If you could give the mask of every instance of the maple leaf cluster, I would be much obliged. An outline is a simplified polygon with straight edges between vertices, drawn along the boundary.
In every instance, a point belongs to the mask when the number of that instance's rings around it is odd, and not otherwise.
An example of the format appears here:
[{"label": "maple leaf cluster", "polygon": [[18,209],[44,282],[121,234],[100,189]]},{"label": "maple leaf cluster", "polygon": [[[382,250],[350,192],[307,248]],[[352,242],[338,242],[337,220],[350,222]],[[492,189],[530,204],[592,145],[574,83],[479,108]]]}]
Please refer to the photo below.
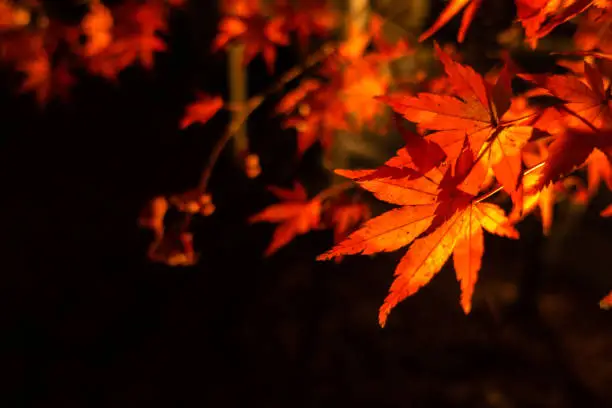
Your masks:
[{"label": "maple leaf cluster", "polygon": [[[609,103],[612,99],[606,37],[609,32],[609,12],[607,3],[577,1],[573,3],[545,2],[536,8],[526,2],[517,2],[520,21],[525,29],[525,41],[533,47],[556,26],[587,10],[574,39],[579,49],[574,55],[597,57],[597,60],[571,64],[572,72],[564,75],[534,75],[523,72],[507,58],[503,69],[484,77],[459,62],[436,45],[436,55],[444,67],[445,77],[427,85],[434,91],[412,95],[406,92],[391,92],[376,99],[387,104],[399,115],[416,125],[418,134],[399,126],[407,145],[377,170],[338,170],[337,173],[353,180],[379,199],[402,207],[372,219],[319,258],[323,260],[357,254],[370,254],[410,247],[395,270],[396,278],[379,314],[379,322],[384,327],[389,313],[401,300],[415,293],[438,273],[451,255],[461,290],[461,307],[468,313],[484,250],[483,231],[510,238],[519,238],[514,224],[536,209],[540,211],[544,233],[550,233],[554,204],[561,196],[585,204],[597,191],[601,182],[612,187],[610,160],[612,151],[611,115]],[[424,41],[459,11],[457,5],[468,3],[459,37],[460,42],[480,2],[450,2],[435,24],[420,37]],[[321,86],[317,81],[305,80],[296,90],[286,95],[284,102],[293,109]],[[483,201],[499,191],[506,191],[514,205],[508,215],[501,207]],[[323,96],[322,120],[332,113],[342,112],[339,102]],[[533,89],[522,95],[513,93],[512,81],[517,77],[531,83]],[[532,102],[531,96],[550,96],[554,101],[551,106],[543,107]],[[584,167],[588,175],[586,184],[570,173]],[[605,216],[612,214],[611,206],[601,212]],[[610,303],[609,296],[601,301],[604,306]],[[331,139],[331,130],[323,141]]]},{"label": "maple leaf cluster", "polygon": [[[567,200],[586,205],[603,184],[612,190],[612,8],[608,0],[515,0],[518,20],[526,43],[532,49],[558,26],[569,21],[577,22],[572,52],[557,53],[558,64],[566,68],[565,74],[533,74],[522,69],[502,50],[501,67],[483,75],[464,63],[457,48],[434,46],[434,53],[445,74],[432,78],[418,69],[408,88],[397,82],[388,65],[391,61],[414,54],[414,47],[404,40],[388,41],[384,28],[389,22],[373,14],[365,29],[352,22],[343,41],[331,40],[332,45],[313,53],[313,61],[282,76],[272,91],[277,92],[298,78],[300,82],[280,99],[274,112],[283,116],[283,126],[297,133],[297,158],[317,142],[328,152],[340,133],[348,135],[376,126],[385,115],[395,120],[384,122],[386,131],[394,123],[406,145],[377,169],[335,171],[349,180],[310,196],[298,181],[292,189],[268,188],[279,201],[250,217],[250,223],[268,222],[277,225],[265,256],[274,254],[298,236],[317,229],[334,228],[335,246],[317,258],[323,260],[408,249],[396,268],[390,291],[379,311],[379,323],[384,326],[393,307],[429,283],[451,257],[461,292],[460,304],[465,313],[471,312],[473,295],[482,263],[485,233],[518,240],[517,223],[532,213],[539,213],[544,234],[550,233],[556,201]],[[224,1],[223,14],[212,48],[218,50],[240,43],[245,66],[261,53],[270,73],[274,71],[277,46],[287,46],[294,35],[303,49],[309,48],[309,37],[333,37],[339,13],[324,1],[300,2],[280,1],[263,4],[256,0]],[[149,257],[172,264],[189,264],[195,261],[190,235],[181,228],[178,234],[165,234],[161,215],[171,206],[186,214],[210,215],[214,209],[206,184],[221,150],[253,110],[270,94],[254,95],[244,106],[232,106],[220,97],[202,93],[187,108],[179,126],[184,129],[195,123],[204,124],[224,107],[237,114],[220,140],[198,188],[170,199],[155,199],[158,216],[143,222],[157,233]],[[465,40],[470,24],[487,0],[451,0],[429,29],[420,34],[419,42],[427,40],[463,10],[458,42]],[[345,191],[358,185],[381,200],[399,207],[372,218],[366,204],[346,198]],[[261,170],[256,153],[245,156],[247,177],[256,177]],[[107,47],[108,37],[101,34],[86,47],[92,55]],[[508,197],[508,210],[487,200],[500,193]],[[612,306],[612,293],[600,301],[603,308]],[[602,211],[602,216],[612,216],[612,205]],[[527,91],[516,92],[519,81]],[[166,235],[175,245],[166,245]]]},{"label": "maple leaf cluster", "polygon": [[[471,308],[471,299],[483,255],[483,231],[512,238],[519,238],[514,223],[539,206],[545,231],[549,231],[556,194],[564,192],[584,201],[597,189],[601,179],[610,187],[610,169],[612,134],[610,81],[595,63],[584,62],[582,74],[552,75],[517,74],[535,84],[536,94],[548,94],[556,100],[552,106],[544,108],[530,107],[522,97],[515,97],[511,85],[514,68],[507,63],[494,82],[487,81],[469,67],[458,63],[436,45],[436,52],[453,87],[452,94],[421,93],[414,96],[388,96],[380,98],[406,119],[416,124],[420,134],[404,131],[406,146],[379,169],[354,171],[346,170],[338,173],[352,179],[384,201],[403,206],[371,220],[344,241],[320,257],[325,259],[357,253],[370,254],[411,245],[395,271],[396,278],[380,311],[379,320],[383,327],[393,306],[429,282],[452,254],[457,277],[461,284],[461,305],[467,314]],[[513,200],[513,208],[509,217],[499,206],[482,202],[488,197],[487,191],[504,190]],[[588,187],[566,176],[583,165],[588,167]],[[572,191],[568,187],[571,181],[579,188]]]},{"label": "maple leaf cluster", "polygon": [[[347,39],[339,44],[336,52],[322,62],[313,76],[304,78],[296,88],[286,93],[276,107],[276,113],[284,116],[283,125],[284,129],[295,129],[297,136],[297,157],[301,155],[318,141],[326,151],[330,151],[335,138],[339,131],[359,132],[365,127],[372,128],[387,109],[383,103],[372,103],[374,97],[386,93],[393,81],[387,67],[391,61],[412,54],[413,50],[404,39],[393,42],[386,38],[383,31],[385,23],[381,17],[373,15],[366,31],[353,26]],[[221,20],[218,34],[213,42],[213,50],[218,50],[232,43],[241,43],[244,47],[243,63],[248,65],[257,53],[262,53],[270,71],[273,70],[277,46],[287,45],[291,31],[296,31],[300,45],[306,47],[309,36],[329,36],[336,25],[337,12],[330,8],[325,1],[306,2],[298,8],[286,1],[275,2],[270,15],[266,14],[258,0],[231,0],[223,3],[226,14]],[[220,96],[199,92],[195,101],[188,105],[180,122],[180,128],[184,129],[195,123],[204,124],[223,108],[235,111],[241,109],[225,103]]]},{"label": "maple leaf cluster", "polygon": [[318,78],[304,79],[297,88],[287,93],[278,104],[276,112],[286,116],[283,127],[296,129],[297,135],[297,145],[298,155],[302,154],[316,142],[320,142],[325,151],[329,151],[338,131],[351,131],[356,132],[365,127],[372,127],[385,110],[385,106],[374,101],[373,97],[386,93],[391,83],[391,77],[386,70],[390,61],[408,55],[412,52],[406,41],[400,40],[393,44],[389,43],[382,34],[383,20],[375,15],[371,21],[369,30],[362,32],[356,31],[347,41],[340,45],[337,55],[327,60],[318,72]]},{"label": "maple leaf cluster", "polygon": [[158,36],[166,31],[168,14],[171,7],[181,5],[182,1],[149,0],[145,1],[129,0],[109,8],[98,0],[89,1],[88,11],[78,25],[47,17],[44,2],[30,1],[21,5],[5,0],[0,2],[0,60],[13,66],[26,76],[20,88],[21,92],[33,92],[41,105],[55,96],[65,98],[75,81],[74,71],[83,68],[92,74],[115,80],[119,72],[137,61],[147,69],[153,68],[153,53],[165,50],[165,44]]},{"label": "maple leaf cluster", "polygon": [[302,184],[296,183],[292,190],[271,186],[268,190],[283,202],[272,205],[250,218],[250,223],[266,222],[279,224],[275,230],[272,240],[265,252],[265,256],[270,256],[282,247],[286,245],[295,237],[313,230],[333,227],[335,240],[339,242],[355,229],[356,225],[370,217],[369,207],[359,202],[351,202],[342,197],[334,200],[325,199],[321,194],[309,199]]},{"label": "maple leaf cluster", "polygon": [[274,1],[270,7],[264,7],[259,0],[227,0],[221,3],[225,14],[219,24],[219,32],[213,43],[213,51],[224,48],[233,43],[239,43],[244,46],[243,64],[248,65],[257,54],[261,53],[270,72],[274,72],[274,65],[276,57],[276,47],[290,45],[290,35],[293,31],[297,36],[300,44],[303,48],[307,49],[310,36],[327,37],[337,25],[338,17],[326,0],[313,0],[301,3],[298,8],[295,3],[289,0]]},{"label": "maple leaf cluster", "polygon": [[[525,40],[532,48],[536,48],[538,40],[549,34],[558,26],[570,20],[577,15],[586,11],[598,13],[602,11],[608,12],[611,7],[609,0],[569,0],[565,1],[555,0],[515,0],[518,18],[524,30]],[[471,23],[485,0],[450,0],[431,27],[420,35],[419,41],[425,40],[433,35],[463,10],[462,17],[457,39],[460,43],[464,41]]]}]

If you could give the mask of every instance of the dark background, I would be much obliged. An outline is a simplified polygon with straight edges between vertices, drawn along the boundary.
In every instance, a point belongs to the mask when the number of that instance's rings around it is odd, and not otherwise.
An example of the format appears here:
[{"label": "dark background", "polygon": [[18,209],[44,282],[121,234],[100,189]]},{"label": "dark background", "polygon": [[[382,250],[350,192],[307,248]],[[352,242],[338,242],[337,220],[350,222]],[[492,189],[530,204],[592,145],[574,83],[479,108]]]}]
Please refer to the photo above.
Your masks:
[{"label": "dark background", "polygon": [[[217,13],[201,2],[172,17],[168,53],[158,54],[152,73],[135,66],[122,73],[116,85],[82,74],[68,102],[53,102],[41,111],[30,95],[15,95],[15,75],[5,69],[1,93],[0,178],[2,184],[0,334],[7,407],[294,406],[597,407],[612,406],[612,315],[598,308],[597,302],[612,286],[608,257],[612,242],[609,220],[600,220],[598,213],[611,198],[604,194],[585,209],[560,205],[554,238],[542,238],[539,221],[532,216],[519,226],[523,239],[517,242],[486,236],[486,252],[471,314],[465,317],[458,304],[459,290],[452,267],[445,267],[430,285],[394,309],[386,329],[380,329],[375,318],[390,285],[395,264],[404,251],[372,257],[348,257],[340,264],[317,262],[314,258],[332,245],[332,232],[316,232],[298,238],[270,259],[261,258],[274,227],[267,224],[248,226],[245,219],[275,201],[265,190],[266,184],[290,185],[293,179],[302,180],[312,194],[329,181],[316,146],[298,163],[292,159],[296,136],[279,130],[280,119],[272,116],[274,97],[249,120],[250,148],[262,157],[263,176],[249,181],[226,154],[214,174],[211,188],[217,209],[213,216],[194,222],[195,245],[202,258],[197,266],[172,268],[148,262],[144,254],[153,235],[137,226],[138,212],[153,195],[178,193],[194,186],[214,142],[219,138],[227,119],[222,113],[205,126],[196,125],[180,133],[177,123],[197,90],[227,95],[225,56],[207,51],[216,30]],[[258,56],[249,69],[250,93],[258,92],[273,81]],[[281,49],[276,72],[282,72],[297,62],[297,49]],[[484,34],[472,37],[465,49],[479,49],[473,38],[488,38],[485,25],[474,24]],[[438,38],[452,38],[458,26],[454,21]]]}]

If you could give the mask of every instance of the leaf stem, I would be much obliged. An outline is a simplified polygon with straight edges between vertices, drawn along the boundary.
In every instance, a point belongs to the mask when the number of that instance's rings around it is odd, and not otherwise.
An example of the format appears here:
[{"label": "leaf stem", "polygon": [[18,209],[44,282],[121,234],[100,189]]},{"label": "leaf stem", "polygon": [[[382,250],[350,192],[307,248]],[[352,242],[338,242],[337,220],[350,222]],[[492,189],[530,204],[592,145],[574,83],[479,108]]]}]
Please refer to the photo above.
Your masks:
[{"label": "leaf stem", "polygon": [[565,111],[572,116],[576,117],[578,119],[588,127],[596,133],[599,133],[599,129],[597,128],[589,121],[582,116],[572,110],[565,105],[567,104],[561,104],[559,108]]},{"label": "leaf stem", "polygon": [[[503,190],[503,186],[501,185],[496,188],[483,195],[475,200],[476,203],[479,203],[489,198]],[[532,167],[523,172],[523,176],[527,175],[535,171],[544,166],[545,162],[543,161]]]}]

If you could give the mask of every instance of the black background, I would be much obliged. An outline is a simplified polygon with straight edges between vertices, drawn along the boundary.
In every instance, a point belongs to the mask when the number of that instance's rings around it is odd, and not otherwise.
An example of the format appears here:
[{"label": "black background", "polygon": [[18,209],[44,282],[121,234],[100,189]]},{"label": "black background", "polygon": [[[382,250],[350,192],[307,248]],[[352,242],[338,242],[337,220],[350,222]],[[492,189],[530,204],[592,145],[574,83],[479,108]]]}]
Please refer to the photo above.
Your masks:
[{"label": "black background", "polygon": [[[0,306],[3,382],[11,401],[6,407],[293,406],[612,407],[612,322],[610,313],[598,309],[597,302],[612,286],[607,254],[611,247],[610,222],[597,217],[610,195],[593,202],[574,228],[566,207],[560,208],[560,222],[570,226],[554,241],[542,237],[538,220],[532,216],[519,227],[524,239],[515,242],[487,236],[487,249],[471,315],[464,316],[458,304],[459,287],[451,267],[445,267],[430,285],[395,309],[385,330],[378,327],[375,316],[392,280],[393,269],[403,251],[371,257],[348,257],[340,264],[317,262],[314,258],[332,245],[331,232],[316,232],[300,237],[268,260],[261,257],[275,226],[246,224],[246,218],[275,201],[263,188],[269,184],[287,185],[300,178],[313,194],[328,181],[316,146],[298,164],[293,158],[295,135],[280,131],[280,119],[272,116],[273,97],[249,121],[252,150],[261,156],[263,173],[256,181],[247,179],[226,153],[216,169],[211,188],[218,211],[211,217],[196,220],[193,231],[201,260],[195,267],[172,268],[147,262],[144,253],[153,235],[137,226],[138,213],[151,196],[181,192],[195,185],[209,152],[228,121],[223,113],[204,126],[195,125],[181,133],[177,123],[197,90],[227,95],[225,56],[208,52],[216,30],[217,12],[202,2],[172,16],[168,53],[158,54],[152,73],[134,66],[122,73],[116,85],[82,74],[68,102],[53,102],[41,111],[30,95],[16,95],[16,77],[9,68],[2,72],[0,154],[2,258]],[[250,93],[258,92],[273,81],[258,56],[249,70]],[[297,49],[281,49],[276,72],[282,72],[296,63]],[[441,33],[452,39],[456,23]],[[552,262],[542,255],[556,249]],[[466,47],[476,49],[475,37]]]}]

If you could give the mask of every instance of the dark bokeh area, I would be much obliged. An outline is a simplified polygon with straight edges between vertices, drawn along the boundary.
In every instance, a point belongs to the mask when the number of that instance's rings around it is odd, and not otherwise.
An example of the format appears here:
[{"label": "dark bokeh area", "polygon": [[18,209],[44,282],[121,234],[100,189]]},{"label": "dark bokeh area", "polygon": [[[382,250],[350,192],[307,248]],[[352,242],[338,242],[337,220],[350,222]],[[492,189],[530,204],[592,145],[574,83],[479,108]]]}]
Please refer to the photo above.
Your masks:
[{"label": "dark bokeh area", "polygon": [[[227,95],[225,56],[208,52],[218,17],[204,2],[192,4],[189,13],[172,16],[168,53],[158,54],[152,73],[135,66],[123,72],[116,85],[82,74],[68,102],[53,102],[42,111],[30,95],[15,95],[15,73],[2,71],[0,157],[0,179],[2,184],[0,317],[4,395],[11,397],[5,407],[237,407],[341,407],[612,407],[612,313],[600,310],[597,301],[612,288],[612,277],[607,256],[612,246],[611,223],[597,214],[612,197],[604,193],[586,208],[560,204],[552,237],[543,237],[538,219],[532,216],[519,226],[523,238],[517,242],[489,236],[471,315],[465,316],[458,305],[459,286],[449,265],[428,286],[395,308],[385,329],[377,325],[377,312],[392,280],[393,269],[403,252],[347,258],[341,263],[315,261],[316,256],[332,246],[332,232],[316,232],[300,237],[268,260],[261,257],[275,226],[247,225],[246,218],[275,201],[264,187],[269,184],[287,185],[299,178],[313,194],[329,181],[316,147],[299,162],[294,161],[295,135],[280,130],[280,118],[272,116],[274,97],[249,120],[252,150],[261,156],[263,174],[252,181],[233,165],[231,154],[223,155],[210,186],[218,209],[213,216],[194,222],[195,246],[202,256],[198,266],[173,268],[150,263],[144,254],[153,234],[137,227],[138,212],[153,195],[178,193],[194,186],[208,155],[228,120],[223,116],[181,132],[178,123],[185,105],[194,99],[196,90]],[[273,82],[258,57],[248,72],[252,94]],[[297,62],[298,50],[281,49],[276,72],[282,72]],[[447,28],[452,38],[457,26]]]}]

